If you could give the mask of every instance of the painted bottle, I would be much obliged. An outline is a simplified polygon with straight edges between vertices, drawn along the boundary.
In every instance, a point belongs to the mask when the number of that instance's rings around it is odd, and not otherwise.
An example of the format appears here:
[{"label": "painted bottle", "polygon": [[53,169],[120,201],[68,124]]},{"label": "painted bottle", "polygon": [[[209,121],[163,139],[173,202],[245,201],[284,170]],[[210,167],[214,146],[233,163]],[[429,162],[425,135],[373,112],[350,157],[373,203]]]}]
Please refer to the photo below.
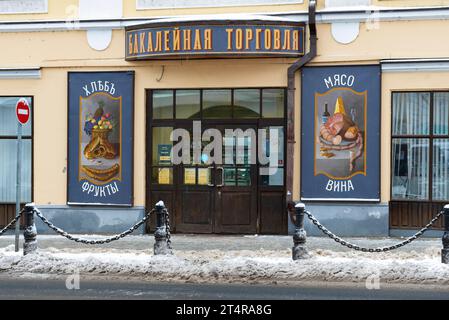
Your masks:
[{"label": "painted bottle", "polygon": [[328,120],[330,116],[330,113],[328,111],[328,103],[325,103],[325,110],[322,115],[322,123],[325,124]]}]

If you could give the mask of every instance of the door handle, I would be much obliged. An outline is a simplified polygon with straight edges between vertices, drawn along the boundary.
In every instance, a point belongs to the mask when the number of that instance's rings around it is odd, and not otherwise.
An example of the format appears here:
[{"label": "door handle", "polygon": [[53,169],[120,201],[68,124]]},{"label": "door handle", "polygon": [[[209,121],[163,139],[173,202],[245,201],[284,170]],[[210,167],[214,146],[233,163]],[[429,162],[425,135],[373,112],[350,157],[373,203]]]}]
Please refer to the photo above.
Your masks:
[{"label": "door handle", "polygon": [[[211,184],[212,179],[212,175],[210,175],[209,180],[208,186],[210,187],[214,187],[215,186],[212,182]],[[213,172],[214,167],[209,167],[206,169],[210,169],[210,172]]]},{"label": "door handle", "polygon": [[224,168],[222,167],[217,167],[217,170],[221,170],[222,174],[221,172],[221,184],[218,184],[215,186],[219,187],[223,187],[224,185]]}]

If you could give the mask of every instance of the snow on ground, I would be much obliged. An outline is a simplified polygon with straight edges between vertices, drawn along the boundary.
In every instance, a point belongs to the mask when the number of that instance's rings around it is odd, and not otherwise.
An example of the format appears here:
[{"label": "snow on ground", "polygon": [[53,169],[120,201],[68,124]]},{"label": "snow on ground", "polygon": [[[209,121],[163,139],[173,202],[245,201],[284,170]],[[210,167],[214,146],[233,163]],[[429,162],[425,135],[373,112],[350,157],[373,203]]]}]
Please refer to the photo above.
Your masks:
[{"label": "snow on ground", "polygon": [[195,251],[183,250],[175,251],[173,256],[153,256],[151,250],[114,249],[82,250],[78,248],[66,248],[62,249],[52,248],[39,249],[37,253],[25,256],[21,252],[15,253],[11,245],[0,249],[0,273],[19,275],[71,274],[78,272],[83,275],[94,276],[98,275],[136,277],[154,280],[163,280],[193,282],[233,282],[248,283],[270,281],[304,281],[365,282],[367,278],[377,274],[381,283],[399,283],[422,284],[449,285],[449,265],[445,265],[440,262],[440,248],[435,246],[416,251],[371,254],[352,251],[336,251],[317,249],[311,250],[311,259],[296,261],[291,261],[291,250],[214,250]]}]

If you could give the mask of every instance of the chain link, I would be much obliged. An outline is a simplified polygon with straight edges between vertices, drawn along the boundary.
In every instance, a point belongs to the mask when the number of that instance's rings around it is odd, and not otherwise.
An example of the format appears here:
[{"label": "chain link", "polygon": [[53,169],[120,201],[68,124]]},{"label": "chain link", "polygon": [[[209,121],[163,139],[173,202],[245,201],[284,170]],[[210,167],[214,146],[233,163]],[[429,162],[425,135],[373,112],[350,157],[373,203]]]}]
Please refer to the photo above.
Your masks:
[{"label": "chain link", "polygon": [[170,224],[169,212],[165,207],[164,212],[165,217],[166,231],[166,241],[168,249],[172,250],[171,241]]},{"label": "chain link", "polygon": [[444,214],[444,211],[440,211],[428,224],[414,235],[399,243],[391,246],[378,248],[367,248],[356,245],[342,239],[334,234],[321,224],[309,211],[305,211],[305,213],[312,222],[315,225],[326,235],[338,243],[351,249],[364,252],[375,253],[385,252],[397,249],[409,244],[420,237]]},{"label": "chain link", "polygon": [[63,230],[57,227],[44,217],[40,211],[36,207],[34,210],[35,213],[47,226],[58,234],[70,240],[80,243],[92,245],[109,243],[121,239],[135,231],[137,229],[149,219],[151,214],[156,210],[154,209],[146,213],[142,219],[129,229],[115,236],[103,239],[91,240],[80,238],[75,237],[71,235]]},{"label": "chain link", "polygon": [[22,215],[25,210],[25,208],[23,208],[23,209],[19,211],[18,215],[7,225],[2,229],[0,231],[0,236],[2,235],[18,221]]}]

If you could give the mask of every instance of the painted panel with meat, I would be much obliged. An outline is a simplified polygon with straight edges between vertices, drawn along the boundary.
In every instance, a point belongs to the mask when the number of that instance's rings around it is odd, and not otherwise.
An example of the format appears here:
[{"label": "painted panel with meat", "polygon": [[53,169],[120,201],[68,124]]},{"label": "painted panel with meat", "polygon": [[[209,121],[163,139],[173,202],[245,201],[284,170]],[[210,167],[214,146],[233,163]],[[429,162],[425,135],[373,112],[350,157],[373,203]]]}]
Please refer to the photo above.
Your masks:
[{"label": "painted panel with meat", "polygon": [[366,92],[357,92],[348,88],[335,88],[323,94],[316,93],[315,98],[315,134],[316,138],[315,149],[315,175],[322,174],[332,179],[348,179],[359,174],[366,175],[365,137],[366,131]]}]

